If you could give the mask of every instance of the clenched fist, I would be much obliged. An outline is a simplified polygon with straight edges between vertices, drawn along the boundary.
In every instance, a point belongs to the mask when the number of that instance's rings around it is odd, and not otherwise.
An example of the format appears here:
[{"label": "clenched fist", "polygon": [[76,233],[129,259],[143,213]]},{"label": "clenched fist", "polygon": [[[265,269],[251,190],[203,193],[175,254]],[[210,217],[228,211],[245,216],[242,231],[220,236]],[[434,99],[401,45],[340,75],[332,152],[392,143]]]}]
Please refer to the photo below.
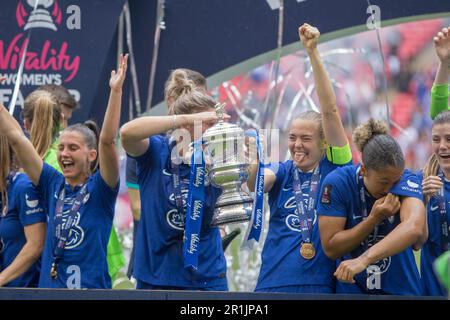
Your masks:
[{"label": "clenched fist", "polygon": [[306,23],[303,24],[303,25],[299,27],[298,31],[301,42],[307,51],[311,51],[315,49],[316,49],[317,45],[320,35],[320,33],[318,29]]}]

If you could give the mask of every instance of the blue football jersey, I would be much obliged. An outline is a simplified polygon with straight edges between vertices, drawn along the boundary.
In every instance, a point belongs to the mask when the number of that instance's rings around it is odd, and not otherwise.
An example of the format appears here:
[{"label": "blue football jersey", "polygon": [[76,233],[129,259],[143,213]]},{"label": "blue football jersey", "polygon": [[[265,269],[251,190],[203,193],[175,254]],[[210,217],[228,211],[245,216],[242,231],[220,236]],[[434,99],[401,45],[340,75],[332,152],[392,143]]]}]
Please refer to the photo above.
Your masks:
[{"label": "blue football jersey", "polygon": [[227,289],[226,268],[226,262],[223,251],[218,227],[210,227],[216,200],[219,195],[220,190],[210,185],[205,186],[205,205],[203,211],[203,218],[199,244],[198,269],[184,268],[183,247],[183,238],[185,223],[185,212],[189,183],[190,166],[183,164],[179,165],[179,174],[184,212],[179,212],[176,205],[173,185],[172,168],[170,159],[171,151],[168,137],[157,135],[150,138],[150,144],[148,150],[142,155],[136,158],[138,179],[141,201],[141,217],[135,245],[135,254],[133,276],[137,279],[151,285],[160,286],[195,288],[213,287],[222,285],[225,291]]},{"label": "blue football jersey", "polygon": [[[439,200],[432,196],[427,204],[427,214],[428,238],[421,251],[421,275],[424,291],[423,295],[432,296],[447,296],[447,292],[443,286],[439,282],[434,271],[433,266],[434,260],[444,253],[441,242],[441,226],[439,204]],[[445,179],[444,182],[444,191],[446,198],[446,208],[447,220],[448,226],[450,221],[450,182]],[[421,171],[417,176],[421,182],[423,178],[423,174]]]},{"label": "blue football jersey", "polygon": [[[422,288],[419,273],[415,261],[412,248],[408,248],[394,256],[384,258],[371,266],[365,271],[355,276],[356,284],[352,285],[338,282],[337,293],[359,293],[405,295],[422,295]],[[346,218],[345,229],[350,229],[362,222],[363,216],[359,194],[357,171],[358,166],[348,166],[334,171],[326,178],[322,186],[322,194],[317,211],[317,215],[341,217]],[[390,193],[404,197],[412,197],[423,200],[421,185],[415,174],[409,171],[405,170],[399,182],[391,188]],[[381,222],[378,226],[378,232],[375,240],[373,232],[367,239],[369,247],[380,241],[400,224],[400,215],[397,214]],[[362,245],[337,261],[337,266],[342,261],[359,257],[365,251]],[[376,200],[366,192],[365,195],[368,214]]]},{"label": "blue football jersey", "polygon": [[111,281],[108,271],[106,253],[114,216],[115,204],[119,188],[119,184],[113,189],[108,186],[101,176],[99,170],[87,179],[87,194],[83,199],[82,204],[76,214],[71,226],[62,257],[58,265],[58,275],[56,279],[51,278],[50,271],[53,260],[54,249],[57,244],[55,217],[55,209],[60,192],[65,188],[65,197],[62,217],[64,224],[68,217],[68,214],[77,194],[81,187],[77,186],[73,188],[65,182],[64,176],[48,164],[44,163],[38,186],[49,211],[48,225],[45,246],[42,258],[42,268],[38,287],[47,288],[101,288],[106,289],[111,288]]},{"label": "blue football jersey", "polygon": [[[334,289],[334,277],[335,263],[324,254],[321,244],[316,214],[309,219],[313,226],[311,241],[315,249],[315,255],[313,259],[307,260],[300,255],[300,248],[303,240],[300,226],[300,222],[293,187],[293,170],[299,170],[294,167],[292,159],[285,162],[273,165],[269,168],[276,174],[276,180],[269,194],[270,216],[269,227],[262,254],[262,262],[257,285],[255,291],[272,288],[299,285],[327,286]],[[319,163],[320,178],[315,201],[316,207],[319,200],[321,185],[327,175],[340,166],[331,163],[325,156]],[[299,172],[305,210],[307,205],[309,193],[313,172]]]},{"label": "blue football jersey", "polygon": [[[6,268],[11,264],[22,249],[26,242],[24,227],[39,223],[47,223],[47,216],[38,192],[26,174],[22,173],[18,173],[12,178],[8,188],[8,209],[7,214],[0,219],[0,238],[3,245],[2,254],[2,270]],[[39,278],[40,260],[38,260],[25,272],[19,277],[5,285],[7,287],[37,287]]]}]

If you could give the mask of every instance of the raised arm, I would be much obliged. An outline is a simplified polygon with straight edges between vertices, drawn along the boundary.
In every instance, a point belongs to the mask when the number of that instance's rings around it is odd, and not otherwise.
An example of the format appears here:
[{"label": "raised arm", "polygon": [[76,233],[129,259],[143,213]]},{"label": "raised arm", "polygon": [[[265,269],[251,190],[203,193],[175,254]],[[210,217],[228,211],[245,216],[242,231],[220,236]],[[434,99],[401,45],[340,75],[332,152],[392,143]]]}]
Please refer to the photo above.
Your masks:
[{"label": "raised arm", "polygon": [[0,102],[0,134],[5,135],[14,151],[22,167],[30,178],[34,185],[37,185],[43,168],[43,161],[23,132],[16,120],[11,116],[6,108]]},{"label": "raised arm", "polygon": [[350,229],[345,229],[346,218],[339,217],[319,216],[319,227],[321,240],[324,251],[327,256],[334,260],[339,258],[349,253],[359,246],[373,231],[377,224],[400,210],[400,203],[397,197],[389,193],[387,196],[377,200],[374,204],[370,213],[366,219],[352,228]]},{"label": "raised arm", "polygon": [[[124,148],[129,155],[136,157],[145,153],[149,146],[149,137],[166,132],[169,130],[194,125],[196,121],[205,122],[205,123],[219,120],[215,112],[202,112],[201,113],[165,116],[146,116],[135,119],[123,125],[120,131],[121,141]],[[229,115],[224,114],[224,119],[230,119]]]},{"label": "raised arm", "polygon": [[432,89],[430,108],[430,117],[433,119],[441,112],[449,110],[448,99],[448,85],[450,73],[450,31],[448,28],[444,28],[433,38],[436,54],[439,59],[439,66]]},{"label": "raised arm", "polygon": [[354,283],[353,277],[357,274],[363,271],[370,265],[384,258],[393,256],[412,246],[419,246],[425,242],[427,235],[424,235],[424,228],[426,224],[426,219],[425,208],[422,201],[416,198],[407,197],[402,200],[402,206],[400,210],[400,224],[380,241],[365,252],[358,258],[342,262],[336,270],[335,275],[340,281]]},{"label": "raised arm", "polygon": [[312,66],[316,89],[319,100],[323,120],[323,127],[326,140],[329,146],[338,147],[342,147],[348,144],[347,138],[339,113],[336,102],[336,97],[332,86],[323,64],[317,47],[317,43],[320,36],[320,33],[318,29],[305,23],[298,30],[300,39],[309,57]]},{"label": "raised arm", "polygon": [[102,128],[99,139],[99,152],[100,174],[105,181],[111,188],[115,188],[119,179],[119,167],[118,158],[116,150],[116,139],[119,126],[121,108],[122,88],[126,73],[128,55],[124,56],[121,55],[117,74],[115,70],[111,72],[111,77],[109,83],[111,89],[107,109],[105,114]]}]

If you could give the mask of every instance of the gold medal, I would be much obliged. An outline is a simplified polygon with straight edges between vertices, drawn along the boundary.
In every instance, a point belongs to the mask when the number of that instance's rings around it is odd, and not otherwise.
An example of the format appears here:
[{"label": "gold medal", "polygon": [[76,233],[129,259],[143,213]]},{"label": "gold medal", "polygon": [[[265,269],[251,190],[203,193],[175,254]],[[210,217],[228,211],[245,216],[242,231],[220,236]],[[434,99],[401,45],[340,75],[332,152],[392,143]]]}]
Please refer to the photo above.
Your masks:
[{"label": "gold medal", "polygon": [[57,277],[57,269],[56,264],[53,263],[51,267],[51,269],[50,274],[52,279],[56,279]]},{"label": "gold medal", "polygon": [[314,247],[312,243],[302,243],[300,250],[300,253],[302,257],[308,260],[313,259],[315,255],[315,251]]}]

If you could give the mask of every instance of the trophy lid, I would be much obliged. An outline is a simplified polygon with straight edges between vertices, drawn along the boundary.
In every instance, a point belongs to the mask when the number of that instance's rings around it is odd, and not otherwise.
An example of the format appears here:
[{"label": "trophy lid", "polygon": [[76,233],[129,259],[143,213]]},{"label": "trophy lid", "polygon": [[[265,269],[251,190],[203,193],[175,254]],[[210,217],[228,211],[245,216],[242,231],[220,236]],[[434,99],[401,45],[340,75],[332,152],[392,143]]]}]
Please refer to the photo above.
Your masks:
[{"label": "trophy lid", "polygon": [[244,130],[235,124],[227,123],[223,121],[223,111],[225,104],[218,103],[215,107],[217,115],[219,119],[218,123],[213,126],[205,131],[202,138],[206,141],[210,141],[212,137],[219,136],[225,134],[231,136],[238,136],[244,134]]}]

